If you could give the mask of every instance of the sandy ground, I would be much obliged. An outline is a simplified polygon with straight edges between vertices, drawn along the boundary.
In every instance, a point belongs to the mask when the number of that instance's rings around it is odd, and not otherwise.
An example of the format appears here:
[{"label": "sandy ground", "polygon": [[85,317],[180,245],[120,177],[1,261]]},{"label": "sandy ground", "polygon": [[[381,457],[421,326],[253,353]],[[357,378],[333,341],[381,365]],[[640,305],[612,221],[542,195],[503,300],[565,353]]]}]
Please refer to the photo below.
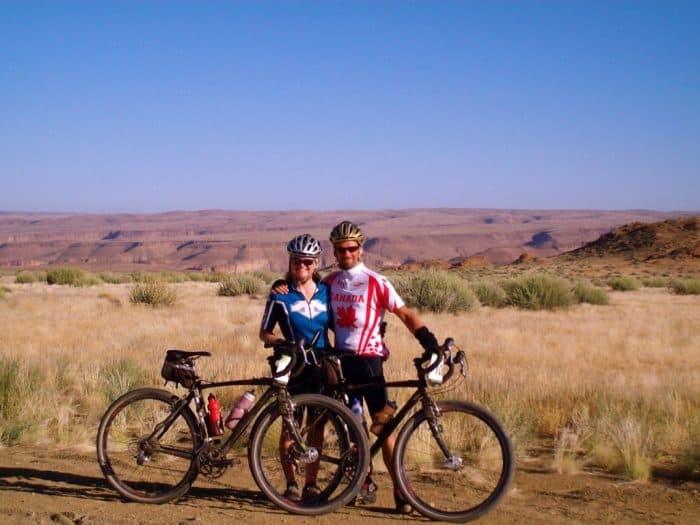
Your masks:
[{"label": "sandy ground", "polygon": [[[162,505],[148,505],[125,502],[104,482],[93,451],[19,446],[0,449],[0,523],[9,524],[164,524],[298,524],[310,522],[310,518],[287,514],[269,504],[255,486],[245,464],[235,466],[215,483],[199,478],[189,493],[178,502]],[[573,523],[700,524],[700,483],[693,481],[674,481],[630,482],[594,472],[560,476],[541,468],[540,462],[534,459],[519,464],[512,490],[500,505],[479,521],[486,524],[569,524]],[[379,498],[373,506],[346,507],[334,513],[315,518],[315,522],[322,525],[412,522],[428,521],[418,515],[400,516],[393,513],[388,475],[378,474]]]}]

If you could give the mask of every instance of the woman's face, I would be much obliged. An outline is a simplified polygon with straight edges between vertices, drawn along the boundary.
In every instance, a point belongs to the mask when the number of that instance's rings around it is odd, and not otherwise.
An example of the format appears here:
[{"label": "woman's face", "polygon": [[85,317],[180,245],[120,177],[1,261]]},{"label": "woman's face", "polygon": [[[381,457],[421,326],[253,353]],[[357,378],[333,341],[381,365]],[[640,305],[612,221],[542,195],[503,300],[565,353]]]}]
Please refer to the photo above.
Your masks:
[{"label": "woman's face", "polygon": [[290,262],[292,274],[296,281],[303,283],[312,278],[313,274],[316,269],[317,261],[315,258],[304,256],[292,256]]}]

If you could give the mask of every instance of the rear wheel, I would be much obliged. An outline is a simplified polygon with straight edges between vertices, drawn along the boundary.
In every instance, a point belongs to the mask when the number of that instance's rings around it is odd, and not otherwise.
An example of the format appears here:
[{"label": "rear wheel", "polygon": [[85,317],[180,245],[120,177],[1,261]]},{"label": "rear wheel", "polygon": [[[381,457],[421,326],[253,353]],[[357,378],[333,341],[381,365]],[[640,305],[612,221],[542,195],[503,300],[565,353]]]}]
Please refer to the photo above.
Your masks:
[{"label": "rear wheel", "polygon": [[[271,501],[289,512],[306,515],[317,515],[330,512],[350,502],[358,493],[369,468],[369,452],[367,438],[359,420],[347,407],[329,397],[315,394],[305,394],[291,398],[295,407],[296,420],[300,420],[299,432],[305,444],[301,449],[292,440],[276,404],[270,405],[258,419],[252,431],[249,449],[249,464],[256,483]],[[285,494],[290,476],[296,481],[301,490],[309,476],[318,488],[318,492],[298,499]],[[281,447],[281,441],[291,446]]]},{"label": "rear wheel", "polygon": [[133,391],[122,396],[110,405],[100,423],[97,438],[97,456],[102,471],[109,484],[128,500],[144,503],[163,503],[179,497],[187,492],[198,473],[195,451],[199,449],[202,440],[194,414],[186,407],[172,419],[173,409],[179,398],[166,390],[145,388]]},{"label": "rear wheel", "polygon": [[514,456],[508,436],[501,425],[491,413],[482,407],[469,403],[453,401],[437,402],[440,415],[437,420],[439,430],[437,434],[445,446],[447,455],[432,431],[423,411],[416,413],[405,425],[398,436],[394,456],[393,468],[397,475],[397,484],[403,495],[418,512],[431,519],[456,522],[463,522],[476,519],[493,507],[505,493],[514,472]]}]

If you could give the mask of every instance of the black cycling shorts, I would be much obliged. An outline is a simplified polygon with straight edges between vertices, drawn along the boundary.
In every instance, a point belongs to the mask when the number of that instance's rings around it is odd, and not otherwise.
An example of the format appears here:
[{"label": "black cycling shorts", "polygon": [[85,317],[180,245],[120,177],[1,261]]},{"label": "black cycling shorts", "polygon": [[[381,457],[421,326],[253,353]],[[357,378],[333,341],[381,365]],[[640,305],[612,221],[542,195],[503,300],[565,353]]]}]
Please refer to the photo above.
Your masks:
[{"label": "black cycling shorts", "polygon": [[322,378],[316,366],[305,366],[303,370],[296,376],[290,378],[287,388],[289,394],[293,396],[302,394],[311,393],[317,394],[322,392]]},{"label": "black cycling shorts", "polygon": [[[348,385],[353,385],[377,383],[382,384],[386,382],[383,373],[383,362],[381,357],[377,356],[353,356],[342,356],[341,361],[342,371]],[[383,386],[370,386],[355,390],[350,390],[348,393],[351,398],[355,397],[366,402],[370,414],[374,414],[382,410],[388,402],[387,389]]]}]

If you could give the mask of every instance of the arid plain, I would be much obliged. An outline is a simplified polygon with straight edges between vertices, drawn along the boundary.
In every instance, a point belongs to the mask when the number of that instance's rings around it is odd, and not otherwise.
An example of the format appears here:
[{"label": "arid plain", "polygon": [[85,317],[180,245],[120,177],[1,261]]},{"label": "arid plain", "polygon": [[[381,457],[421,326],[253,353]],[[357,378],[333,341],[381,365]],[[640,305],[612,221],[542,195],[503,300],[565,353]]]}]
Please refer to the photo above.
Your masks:
[{"label": "arid plain", "polygon": [[[607,253],[578,257],[525,259],[518,265],[456,268],[464,281],[507,279],[536,272],[592,281],[609,295],[609,304],[582,304],[540,311],[484,306],[454,315],[425,312],[422,316],[439,337],[452,336],[467,353],[470,367],[466,379],[455,381],[443,396],[474,400],[490,407],[505,422],[516,446],[518,461],[515,481],[505,502],[480,521],[490,523],[694,523],[700,515],[699,463],[700,433],[700,296],[676,294],[667,286],[672,278],[697,279],[700,275],[696,256],[636,259],[626,254]],[[187,281],[171,284],[177,295],[175,306],[158,308],[130,303],[131,283],[77,287],[15,282],[15,271],[6,270],[0,282],[5,294],[0,301],[0,357],[3,363],[3,446],[0,450],[0,515],[5,523],[230,523],[304,523],[303,519],[279,512],[261,499],[243,463],[215,483],[199,479],[191,493],[177,504],[150,506],[123,503],[103,482],[93,453],[96,425],[109,400],[136,385],[162,385],[159,372],[165,348],[209,349],[215,355],[202,363],[201,372],[210,378],[265,374],[265,352],[256,338],[265,293],[229,297],[217,295],[217,283]],[[318,523],[417,521],[417,516],[404,518],[391,514],[388,476],[380,474],[381,490],[377,504],[369,507],[350,507],[319,519]],[[396,320],[390,319],[388,338],[393,353],[386,370],[391,379],[412,377],[410,359],[420,348]],[[647,284],[631,291],[614,291],[605,283],[618,276],[630,276]],[[219,393],[227,407],[238,392]]]}]

